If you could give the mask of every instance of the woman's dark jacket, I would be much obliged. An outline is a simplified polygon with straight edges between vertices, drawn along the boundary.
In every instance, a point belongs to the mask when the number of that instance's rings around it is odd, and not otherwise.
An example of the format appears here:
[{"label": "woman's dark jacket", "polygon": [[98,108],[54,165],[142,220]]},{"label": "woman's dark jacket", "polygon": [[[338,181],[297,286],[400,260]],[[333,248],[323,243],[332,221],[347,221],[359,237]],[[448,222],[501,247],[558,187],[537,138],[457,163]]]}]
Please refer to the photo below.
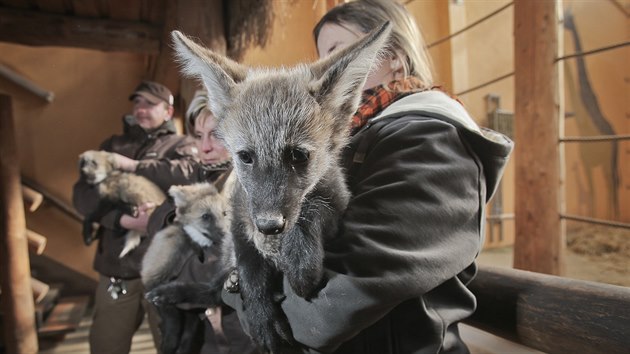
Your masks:
[{"label": "woman's dark jacket", "polygon": [[[476,307],[475,297],[466,287],[476,274],[475,259],[482,248],[484,235],[485,205],[496,188],[512,148],[512,142],[500,134],[480,129],[457,101],[438,91],[428,91],[407,96],[394,103],[355,134],[344,154],[343,159],[352,196],[342,221],[342,230],[336,239],[326,245],[326,285],[314,299],[306,300],[294,294],[285,279],[284,289],[286,297],[281,305],[290,323],[295,339],[310,348],[309,352],[361,353],[460,353],[468,351],[458,335],[457,323],[471,315]],[[223,292],[224,301],[239,310],[241,305],[239,296]]]}]

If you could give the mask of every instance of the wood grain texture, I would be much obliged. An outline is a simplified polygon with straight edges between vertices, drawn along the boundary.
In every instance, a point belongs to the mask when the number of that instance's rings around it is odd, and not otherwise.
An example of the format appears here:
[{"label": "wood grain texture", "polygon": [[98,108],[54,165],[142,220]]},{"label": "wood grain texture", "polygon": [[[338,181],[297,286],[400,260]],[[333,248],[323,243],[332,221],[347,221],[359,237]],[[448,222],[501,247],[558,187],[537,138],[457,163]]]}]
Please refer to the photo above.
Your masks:
[{"label": "wood grain texture", "polygon": [[74,47],[93,49],[105,51],[116,51],[155,54],[160,50],[160,26],[134,21],[113,20],[109,19],[81,18],[71,16],[57,15],[25,10],[18,10],[0,7],[0,41],[36,46],[51,46]]},{"label": "wood grain texture", "polygon": [[0,214],[0,265],[2,284],[2,302],[4,341],[8,353],[37,353],[38,345],[34,313],[33,292],[31,286],[30,266],[26,235],[26,225],[21,191],[20,172],[20,164],[15,135],[11,99],[9,95],[0,94]]},{"label": "wood grain texture", "polygon": [[556,1],[540,1],[516,0],[514,4],[515,66],[515,227],[514,264],[515,268],[559,275],[563,274],[564,236],[559,215],[561,211],[560,148],[558,143],[559,133],[559,109],[558,72],[555,60],[558,51]]},{"label": "wood grain texture", "polygon": [[466,323],[501,337],[547,353],[626,353],[630,345],[630,338],[628,331],[630,324],[630,288],[567,278],[520,270],[490,267],[480,268],[478,275],[469,287],[478,299],[478,307],[475,313]]}]

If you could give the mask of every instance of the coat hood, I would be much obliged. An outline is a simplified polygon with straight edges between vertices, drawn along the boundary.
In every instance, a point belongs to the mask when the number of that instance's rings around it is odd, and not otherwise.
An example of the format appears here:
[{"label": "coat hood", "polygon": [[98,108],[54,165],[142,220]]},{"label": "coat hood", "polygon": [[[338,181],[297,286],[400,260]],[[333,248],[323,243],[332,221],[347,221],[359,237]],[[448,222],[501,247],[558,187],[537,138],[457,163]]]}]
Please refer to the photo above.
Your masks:
[{"label": "coat hood", "polygon": [[371,119],[370,123],[387,118],[393,118],[411,114],[436,118],[451,123],[461,131],[464,138],[481,161],[486,181],[487,192],[486,201],[490,200],[497,188],[514,145],[513,141],[506,136],[500,133],[487,128],[479,127],[461,104],[441,91],[425,91],[404,97],[389,106],[377,116]]}]

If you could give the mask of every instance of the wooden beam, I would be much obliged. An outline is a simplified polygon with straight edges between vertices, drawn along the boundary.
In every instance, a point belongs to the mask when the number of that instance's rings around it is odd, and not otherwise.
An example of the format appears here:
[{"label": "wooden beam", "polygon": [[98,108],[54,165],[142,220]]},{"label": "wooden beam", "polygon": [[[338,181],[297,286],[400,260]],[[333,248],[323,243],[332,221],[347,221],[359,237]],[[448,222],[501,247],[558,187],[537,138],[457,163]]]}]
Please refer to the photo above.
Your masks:
[{"label": "wooden beam", "polygon": [[21,186],[19,169],[20,164],[16,141],[10,96],[0,94],[0,219],[0,259],[4,342],[8,353],[36,353],[38,349],[37,333],[35,323],[33,296],[30,279],[30,266],[26,234],[26,225],[21,190]]},{"label": "wooden beam", "polygon": [[473,326],[498,336],[550,354],[579,353],[583,354],[596,353],[626,353],[630,345],[630,337],[627,332],[630,321],[630,288],[567,278],[520,270],[489,267],[480,267],[478,274],[468,287],[476,296],[478,306],[476,312],[465,322]]},{"label": "wooden beam", "polygon": [[550,274],[563,274],[564,266],[565,238],[563,224],[559,216],[563,205],[561,201],[562,191],[560,180],[560,147],[558,143],[560,120],[560,113],[558,71],[555,60],[558,51],[557,6],[556,1],[514,0],[515,67],[515,199],[515,227],[514,268]]},{"label": "wooden beam", "polygon": [[54,94],[52,91],[48,91],[40,87],[36,84],[8,67],[0,63],[0,76],[1,76],[11,81],[36,96],[45,100],[50,103],[54,100]]},{"label": "wooden beam", "polygon": [[110,20],[87,18],[81,18],[31,11],[10,9],[0,6],[0,41],[35,46],[51,46],[74,47],[110,51],[135,52],[139,53],[154,54],[159,51],[161,30],[160,26],[132,21]]}]

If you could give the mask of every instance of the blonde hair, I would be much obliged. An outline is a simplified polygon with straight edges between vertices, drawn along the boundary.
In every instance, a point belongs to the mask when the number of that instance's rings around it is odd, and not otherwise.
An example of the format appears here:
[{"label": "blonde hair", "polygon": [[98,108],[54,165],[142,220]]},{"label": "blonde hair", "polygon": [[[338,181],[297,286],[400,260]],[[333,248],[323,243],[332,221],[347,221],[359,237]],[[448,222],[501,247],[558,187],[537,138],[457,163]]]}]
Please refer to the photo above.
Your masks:
[{"label": "blonde hair", "polygon": [[196,121],[204,112],[203,116],[207,117],[212,114],[208,106],[208,96],[206,90],[197,90],[194,95],[194,96],[189,105],[185,115],[186,130],[189,135],[193,135]]},{"label": "blonde hair", "polygon": [[391,49],[394,55],[404,55],[406,58],[400,58],[403,65],[404,76],[414,76],[421,80],[424,86],[433,86],[433,72],[431,60],[426,50],[426,46],[423,36],[412,15],[403,5],[394,0],[357,0],[342,4],[333,8],[319,20],[313,31],[315,42],[324,24],[329,23],[340,25],[354,25],[364,33],[368,33],[388,20],[392,24]]}]

